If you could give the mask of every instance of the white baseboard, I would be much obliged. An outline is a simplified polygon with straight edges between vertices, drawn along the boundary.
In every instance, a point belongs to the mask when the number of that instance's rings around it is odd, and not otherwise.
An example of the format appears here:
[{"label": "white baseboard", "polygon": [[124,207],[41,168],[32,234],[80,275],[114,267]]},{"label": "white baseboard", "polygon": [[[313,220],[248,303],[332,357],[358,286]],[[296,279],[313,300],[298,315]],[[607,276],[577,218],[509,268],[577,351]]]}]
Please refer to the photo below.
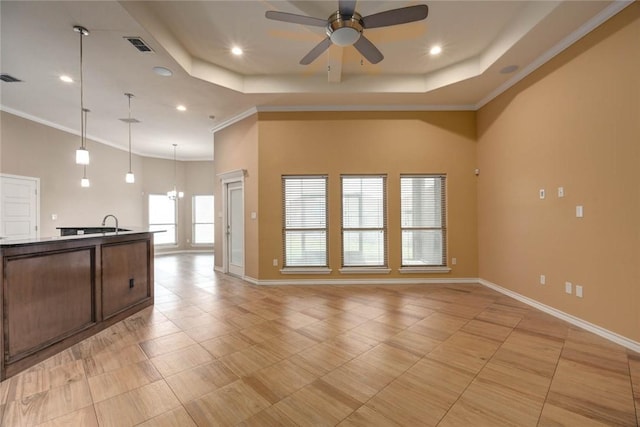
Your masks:
[{"label": "white baseboard", "polygon": [[206,250],[204,249],[175,249],[177,250],[163,251],[155,251],[154,255],[157,256],[167,255],[171,255],[187,253],[209,253],[213,255],[214,253],[213,249]]},{"label": "white baseboard", "polygon": [[595,334],[636,352],[640,353],[640,343],[625,337],[594,324],[544,304],[515,292],[483,279],[479,279],[479,283],[494,290],[517,300],[551,315]]},{"label": "white baseboard", "polygon": [[223,267],[221,266],[214,265],[214,271],[217,272],[225,274],[223,273],[225,273]]},{"label": "white baseboard", "polygon": [[478,284],[480,279],[474,278],[409,278],[387,279],[370,278],[366,279],[312,279],[260,280],[245,275],[244,280],[255,285],[277,286],[286,285],[335,285],[339,286],[346,285],[403,285],[426,284]]}]

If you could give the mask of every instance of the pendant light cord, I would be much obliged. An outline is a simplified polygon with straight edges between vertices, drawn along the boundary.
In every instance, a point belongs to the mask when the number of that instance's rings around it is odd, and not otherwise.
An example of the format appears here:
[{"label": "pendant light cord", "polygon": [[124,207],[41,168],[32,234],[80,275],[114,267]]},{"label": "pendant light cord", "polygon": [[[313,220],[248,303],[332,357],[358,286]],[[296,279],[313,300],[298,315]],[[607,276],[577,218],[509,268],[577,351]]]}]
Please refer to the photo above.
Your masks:
[{"label": "pendant light cord", "polygon": [[129,136],[128,134],[129,140],[129,172],[130,174],[132,169],[131,166],[132,162],[131,147],[131,97],[134,96],[130,93],[125,94],[129,98],[128,101],[129,106],[128,119],[129,119],[128,124],[128,130]]},{"label": "pendant light cord", "polygon": [[81,146],[84,150],[85,146],[85,127],[84,122],[86,119],[86,113],[84,112],[83,95],[83,38],[84,36],[82,31],[79,31],[80,39],[80,94],[81,116]]},{"label": "pendant light cord", "polygon": [[174,193],[175,191],[177,196],[177,169],[176,150],[177,144],[173,144],[174,150]]},{"label": "pendant light cord", "polygon": [[[86,140],[87,120],[89,109],[83,108],[82,111],[82,123],[81,121],[82,127],[82,132],[81,137],[83,141]],[[86,178],[86,165],[83,165],[83,172],[84,170],[83,178],[87,179]],[[84,143],[83,146],[84,148]]]}]

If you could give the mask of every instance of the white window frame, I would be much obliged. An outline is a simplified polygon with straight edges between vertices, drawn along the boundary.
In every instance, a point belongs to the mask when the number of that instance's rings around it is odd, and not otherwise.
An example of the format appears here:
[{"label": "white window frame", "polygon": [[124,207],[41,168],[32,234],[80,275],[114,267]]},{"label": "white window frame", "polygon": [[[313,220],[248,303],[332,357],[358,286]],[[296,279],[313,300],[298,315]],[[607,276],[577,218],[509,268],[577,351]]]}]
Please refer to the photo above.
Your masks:
[{"label": "white window frame", "polygon": [[[147,218],[149,225],[150,230],[154,226],[174,226],[174,237],[173,242],[161,243],[153,243],[156,245],[166,247],[178,246],[178,217],[177,200],[179,199],[172,200],[174,207],[174,223],[151,223],[150,217],[151,209],[151,197],[154,196],[168,198],[167,194],[148,193],[148,207]],[[163,232],[167,233],[170,231],[165,231]]]},{"label": "white window frame", "polygon": [[[401,230],[401,264],[400,273],[447,272],[451,270],[447,265],[447,215],[446,192],[446,175],[442,174],[402,174],[400,177],[400,188],[401,202],[400,206]],[[403,192],[402,185],[404,180],[409,180],[412,179],[434,179],[439,180],[439,189],[434,192],[434,196],[439,198],[439,204],[440,226],[430,226],[409,224],[405,224],[404,217],[416,209],[414,203],[413,197],[403,196]],[[441,243],[440,241],[441,252],[439,262],[430,264],[424,263],[408,262],[405,258],[405,242],[404,240],[406,231],[440,231],[441,235]],[[407,200],[411,200],[411,205],[407,207]],[[431,203],[435,204],[435,200],[424,202]],[[410,209],[405,212],[405,208]]]},{"label": "white window frame", "polygon": [[[215,203],[214,208],[210,222],[196,222],[196,198],[201,197],[209,197],[214,198],[214,194],[196,194],[192,196],[192,225],[191,229],[192,235],[192,246],[213,246],[215,243]],[[210,242],[196,242],[196,225],[207,225],[211,224],[214,231],[213,236],[214,241]]]},{"label": "white window frame", "polygon": [[[332,272],[329,268],[329,250],[328,205],[328,175],[282,175],[282,217],[283,223],[282,227],[283,257],[283,267],[280,271],[285,274],[326,274]],[[295,227],[287,223],[288,214],[287,212],[288,206],[286,186],[288,180],[294,181],[309,180],[322,180],[324,183],[324,224],[316,227],[311,226]],[[323,232],[325,236],[324,259],[324,264],[317,264],[301,265],[290,262],[287,257],[287,234],[290,232],[294,233],[299,232]]]},{"label": "white window frame", "polygon": [[[386,274],[391,271],[388,267],[388,230],[387,223],[388,219],[387,210],[387,174],[372,174],[370,175],[341,175],[341,267],[340,272],[345,274],[354,273],[375,273]],[[371,178],[382,179],[382,225],[378,227],[368,227],[364,226],[358,227],[345,227],[345,196],[344,192],[345,186],[345,180],[352,179],[369,179]],[[378,231],[382,232],[383,246],[383,255],[382,263],[377,265],[363,264],[345,264],[345,233],[350,231]]]}]

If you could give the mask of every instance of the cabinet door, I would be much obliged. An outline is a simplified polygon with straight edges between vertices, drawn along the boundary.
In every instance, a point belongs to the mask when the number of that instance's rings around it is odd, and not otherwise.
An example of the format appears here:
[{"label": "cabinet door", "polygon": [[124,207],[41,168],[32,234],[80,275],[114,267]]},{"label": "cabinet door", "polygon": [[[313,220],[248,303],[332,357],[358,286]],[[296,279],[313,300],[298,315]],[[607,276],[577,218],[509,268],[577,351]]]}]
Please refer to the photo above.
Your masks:
[{"label": "cabinet door", "polygon": [[137,303],[151,297],[150,268],[150,241],[137,241],[108,245],[102,245],[101,249],[102,259],[102,300],[103,318],[108,318]]},{"label": "cabinet door", "polygon": [[95,248],[80,248],[75,250],[19,256],[5,258],[4,306],[5,332],[5,362],[11,363],[47,346],[57,342],[95,323],[93,267]]}]

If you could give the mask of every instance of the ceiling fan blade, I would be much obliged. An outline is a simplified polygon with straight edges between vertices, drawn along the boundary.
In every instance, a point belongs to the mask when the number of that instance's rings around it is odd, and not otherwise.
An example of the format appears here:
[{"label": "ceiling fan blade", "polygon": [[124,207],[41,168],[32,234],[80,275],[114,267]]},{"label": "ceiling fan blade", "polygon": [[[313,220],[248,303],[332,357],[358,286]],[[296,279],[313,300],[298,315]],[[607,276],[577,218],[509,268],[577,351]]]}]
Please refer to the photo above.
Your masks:
[{"label": "ceiling fan blade", "polygon": [[341,15],[352,16],[353,16],[354,12],[355,12],[356,0],[339,0],[339,7],[338,9]]},{"label": "ceiling fan blade", "polygon": [[416,5],[407,7],[395,9],[370,15],[362,18],[363,27],[367,29],[383,27],[407,23],[413,22],[425,19],[428,15],[428,5]]},{"label": "ceiling fan blade", "polygon": [[314,26],[321,27],[327,27],[327,20],[323,19],[289,13],[276,11],[267,11],[264,16],[268,19],[298,24]]},{"label": "ceiling fan blade", "polygon": [[353,46],[367,59],[370,63],[375,64],[379,63],[384,57],[383,55],[372,42],[362,35],[360,37]]},{"label": "ceiling fan blade", "polygon": [[329,48],[332,43],[330,38],[327,37],[312,49],[306,56],[301,59],[300,64],[303,65],[309,65],[325,51]]}]

